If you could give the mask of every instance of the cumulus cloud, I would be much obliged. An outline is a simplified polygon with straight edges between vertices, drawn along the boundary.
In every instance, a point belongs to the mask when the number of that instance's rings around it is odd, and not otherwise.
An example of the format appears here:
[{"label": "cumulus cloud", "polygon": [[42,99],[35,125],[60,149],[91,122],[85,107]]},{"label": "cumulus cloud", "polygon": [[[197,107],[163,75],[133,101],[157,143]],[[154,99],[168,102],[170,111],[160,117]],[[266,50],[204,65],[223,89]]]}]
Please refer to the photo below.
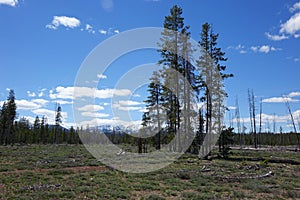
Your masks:
[{"label": "cumulus cloud", "polygon": [[287,36],[283,34],[284,35],[271,35],[270,33],[266,32],[265,35],[266,35],[268,39],[275,41],[280,41],[285,39],[289,39],[288,38]]},{"label": "cumulus cloud", "polygon": [[[273,35],[267,32],[267,33],[264,34],[266,35],[268,39],[276,41],[278,41],[290,38],[289,36],[294,36],[292,37],[296,38],[300,37],[299,30],[300,32],[300,12],[296,12],[298,13],[293,14],[289,19],[284,22],[280,24],[279,34],[275,34]],[[300,2],[297,2],[291,7],[289,9],[290,12],[293,13],[296,11],[300,10]]]},{"label": "cumulus cloud", "polygon": [[122,100],[118,101],[118,103],[119,104],[123,106],[134,106],[143,104],[143,103],[135,101],[129,100]]},{"label": "cumulus cloud", "polygon": [[91,112],[82,112],[81,115],[85,117],[100,118],[104,118],[109,116],[110,115],[105,113]]},{"label": "cumulus cloud", "polygon": [[32,99],[34,100],[30,100],[33,102],[39,104],[43,106],[44,106],[50,101],[43,99]]},{"label": "cumulus cloud", "polygon": [[287,101],[290,102],[299,102],[299,100],[290,98],[291,97],[273,97],[271,98],[263,99],[262,102],[269,103],[283,103]]},{"label": "cumulus cloud", "polygon": [[101,89],[86,87],[65,87],[59,86],[55,89],[55,93],[52,89],[50,92],[49,97],[52,99],[71,99],[85,97],[96,98],[103,99],[107,98],[111,98],[115,95],[116,96],[127,96],[131,95],[131,91],[128,89]]},{"label": "cumulus cloud", "polygon": [[54,101],[51,101],[56,104],[62,105],[73,104],[73,101],[67,101],[59,99],[58,99]]},{"label": "cumulus cloud", "polygon": [[300,30],[300,12],[292,16],[289,20],[282,24],[281,23],[280,33],[287,33],[293,35]]},{"label": "cumulus cloud", "polygon": [[228,109],[231,110],[236,110],[236,107],[234,106],[229,106]]},{"label": "cumulus cloud", "polygon": [[[275,121],[277,123],[286,123],[288,128],[291,120],[290,115],[284,115],[268,114],[262,113],[261,117],[262,121],[262,124],[269,124],[271,122]],[[245,123],[250,123],[250,121],[249,117],[245,117],[247,118],[241,118],[240,120],[244,122]],[[293,114],[291,115],[296,116],[300,116],[300,110],[297,110],[291,113]],[[260,119],[260,114],[257,114],[255,117],[255,118],[258,122]],[[236,119],[233,119],[233,121],[236,121]],[[267,128],[269,127],[264,127]]]},{"label": "cumulus cloud", "polygon": [[94,34],[97,32],[92,28],[94,27],[89,24],[87,24],[86,23],[85,28],[81,28],[81,31],[85,31],[84,30],[90,33]]},{"label": "cumulus cloud", "polygon": [[80,26],[80,20],[74,17],[62,16],[54,16],[52,22],[50,24],[46,25],[46,28],[53,29],[51,30],[56,30],[59,26],[63,26],[67,28],[75,28]]},{"label": "cumulus cloud", "polygon": [[32,110],[40,108],[46,105],[49,101],[44,99],[40,99],[26,100],[23,99],[19,100],[15,100],[17,107],[17,109],[24,110]]},{"label": "cumulus cloud", "polygon": [[35,97],[36,96],[35,92],[27,91],[28,98],[29,97]]},{"label": "cumulus cloud", "polygon": [[39,90],[38,97],[43,97],[44,95],[45,90],[46,92],[46,88],[42,88],[44,89]]},{"label": "cumulus cloud", "polygon": [[105,75],[101,74],[97,74],[97,78],[100,79],[106,79],[108,77]]},{"label": "cumulus cloud", "polygon": [[39,104],[34,102],[22,99],[23,100],[15,100],[17,107],[17,109],[24,110],[28,110],[37,109],[42,107],[43,106]]},{"label": "cumulus cloud", "polygon": [[0,4],[8,5],[14,7],[18,4],[18,0],[0,0]]},{"label": "cumulus cloud", "polygon": [[119,34],[121,32],[117,29],[113,28],[109,28],[108,30],[100,29],[99,32],[100,34],[105,35]]},{"label": "cumulus cloud", "polygon": [[292,92],[287,96],[289,97],[293,97],[300,96],[300,92]]},{"label": "cumulus cloud", "polygon": [[248,52],[245,50],[245,46],[241,44],[240,44],[236,46],[230,46],[226,48],[229,49],[233,49],[239,51],[239,53],[244,54]]},{"label": "cumulus cloud", "polygon": [[86,105],[77,109],[80,111],[97,111],[104,110],[104,107],[99,105]]},{"label": "cumulus cloud", "polygon": [[143,104],[143,103],[135,101],[127,100],[120,100],[113,104],[113,108],[117,108],[118,110],[125,111],[136,111],[144,109],[139,105]]},{"label": "cumulus cloud", "polygon": [[289,8],[290,13],[291,12],[295,12],[296,10],[300,10],[300,2],[295,3],[292,7]]},{"label": "cumulus cloud", "polygon": [[100,28],[99,33],[105,35],[107,34],[107,31],[102,29],[101,30]]},{"label": "cumulus cloud", "polygon": [[264,45],[260,46],[252,46],[250,49],[254,52],[268,53],[272,51],[279,51],[283,49],[279,48],[276,48],[272,46],[267,45]]}]

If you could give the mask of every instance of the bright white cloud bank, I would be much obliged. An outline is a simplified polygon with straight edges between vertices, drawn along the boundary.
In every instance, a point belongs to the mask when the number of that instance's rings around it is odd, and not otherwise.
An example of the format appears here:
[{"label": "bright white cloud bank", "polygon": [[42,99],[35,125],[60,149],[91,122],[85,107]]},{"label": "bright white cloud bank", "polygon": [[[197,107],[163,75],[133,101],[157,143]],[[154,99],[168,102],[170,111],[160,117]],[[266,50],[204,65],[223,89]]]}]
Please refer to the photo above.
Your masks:
[{"label": "bright white cloud bank", "polygon": [[111,98],[115,95],[116,96],[127,96],[131,95],[131,91],[127,89],[101,89],[85,87],[64,87],[60,86],[55,89],[55,91],[51,90],[49,95],[51,99],[73,99],[83,97],[98,98],[100,99]]}]

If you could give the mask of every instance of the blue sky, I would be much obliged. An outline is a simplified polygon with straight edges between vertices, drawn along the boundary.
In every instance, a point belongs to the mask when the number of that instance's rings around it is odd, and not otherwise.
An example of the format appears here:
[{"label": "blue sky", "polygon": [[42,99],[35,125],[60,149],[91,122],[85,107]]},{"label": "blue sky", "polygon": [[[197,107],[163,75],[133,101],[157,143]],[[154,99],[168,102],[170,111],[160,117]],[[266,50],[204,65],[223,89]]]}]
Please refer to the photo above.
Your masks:
[{"label": "blue sky", "polygon": [[[4,101],[8,94],[7,89],[14,89],[16,94],[19,117],[25,116],[32,121],[36,115],[40,117],[47,116],[49,123],[53,123],[55,105],[57,101],[62,105],[65,126],[73,126],[72,100],[71,96],[75,78],[81,64],[89,53],[100,43],[110,37],[130,29],[145,27],[162,27],[164,16],[169,15],[169,9],[175,4],[182,7],[186,25],[190,25],[193,39],[198,41],[202,23],[208,22],[213,24],[215,32],[219,33],[219,45],[226,53],[228,59],[226,63],[228,71],[236,76],[225,83],[228,94],[227,105],[232,110],[225,116],[234,115],[235,100],[238,95],[241,117],[248,127],[248,109],[247,92],[248,88],[253,89],[256,96],[257,109],[261,97],[263,101],[263,131],[273,126],[273,119],[275,115],[277,130],[281,125],[286,132],[291,130],[289,117],[282,96],[288,96],[295,118],[300,120],[300,81],[299,77],[300,55],[299,47],[300,33],[300,0],[253,0],[237,1],[233,0],[219,1],[215,0],[202,1],[130,0],[114,0],[66,1],[0,0],[0,69],[2,75],[0,81],[0,101]],[[95,109],[97,121],[108,123],[112,122],[110,91],[116,81],[117,74],[133,66],[150,62],[156,62],[158,57],[154,51],[132,54],[115,62],[113,68],[105,74],[98,76],[102,84],[99,88],[107,97],[98,101]],[[117,103],[113,108],[129,110],[139,117],[143,108],[142,99],[137,92],[130,101]],[[91,118],[95,113],[89,113],[90,107],[86,107],[81,109],[90,119],[92,124],[95,119]]]}]

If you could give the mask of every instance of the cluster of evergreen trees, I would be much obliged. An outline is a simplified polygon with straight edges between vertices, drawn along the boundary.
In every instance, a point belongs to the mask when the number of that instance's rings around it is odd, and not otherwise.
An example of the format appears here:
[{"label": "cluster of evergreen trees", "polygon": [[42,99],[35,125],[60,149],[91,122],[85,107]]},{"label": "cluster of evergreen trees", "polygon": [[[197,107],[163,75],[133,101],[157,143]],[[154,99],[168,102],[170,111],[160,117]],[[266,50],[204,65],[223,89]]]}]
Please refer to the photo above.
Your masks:
[{"label": "cluster of evergreen trees", "polygon": [[[155,71],[152,76],[148,87],[149,97],[145,100],[147,111],[143,114],[142,123],[144,129],[142,129],[145,133],[148,127],[156,127],[155,144],[156,149],[160,149],[162,144],[168,144],[175,134],[177,139],[171,148],[176,151],[182,151],[182,147],[193,133],[197,132],[196,138],[192,144],[190,151],[197,153],[199,150],[205,136],[212,128],[214,118],[222,118],[222,112],[224,111],[223,100],[227,95],[224,89],[223,80],[234,75],[225,73],[226,66],[222,65],[222,62],[226,61],[225,54],[217,45],[218,35],[214,33],[212,25],[208,23],[202,24],[202,30],[200,34],[200,40],[198,44],[201,50],[199,59],[192,57],[195,50],[190,41],[190,26],[185,25],[182,15],[182,9],[176,5],[170,9],[170,15],[166,16],[164,22],[164,30],[159,44],[161,48],[159,51],[161,58],[158,63],[163,66],[163,70]],[[199,110],[195,110],[192,104],[201,102],[205,105]],[[192,125],[193,121],[197,121],[197,128]],[[153,139],[140,139],[148,142]],[[140,146],[140,151],[142,142],[139,142]],[[193,59],[197,59],[195,63]]]},{"label": "cluster of evergreen trees", "polygon": [[43,116],[41,119],[37,116],[36,117],[34,123],[30,124],[28,119],[22,117],[19,121],[15,121],[17,114],[16,110],[17,108],[15,101],[15,94],[13,90],[10,90],[7,100],[4,102],[0,111],[0,145],[17,144],[60,144],[62,143],[77,144],[80,142],[78,134],[78,130],[75,130],[72,126],[69,131],[61,126],[62,121],[61,110],[60,106],[57,107],[55,121],[55,125],[48,125],[46,117]]}]

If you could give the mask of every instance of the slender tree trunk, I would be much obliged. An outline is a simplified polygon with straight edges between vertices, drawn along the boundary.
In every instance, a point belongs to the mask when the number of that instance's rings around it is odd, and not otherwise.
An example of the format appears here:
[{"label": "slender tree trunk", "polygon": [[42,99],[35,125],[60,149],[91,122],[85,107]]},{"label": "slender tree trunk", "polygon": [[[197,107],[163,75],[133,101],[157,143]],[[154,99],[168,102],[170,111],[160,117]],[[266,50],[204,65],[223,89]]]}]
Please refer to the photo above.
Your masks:
[{"label": "slender tree trunk", "polygon": [[253,119],[253,126],[254,130],[253,135],[254,133],[253,137],[254,135],[254,147],[257,148],[257,138],[256,127],[256,123],[255,108],[255,103],[253,89],[252,92],[252,107],[253,105],[252,111],[253,117],[252,115]]},{"label": "slender tree trunk", "polygon": [[288,109],[288,111],[290,115],[291,119],[295,134],[296,134],[297,140],[298,148],[300,148],[300,141],[299,134],[297,132],[294,119],[291,109],[290,105],[288,100],[286,100],[286,105]]}]

